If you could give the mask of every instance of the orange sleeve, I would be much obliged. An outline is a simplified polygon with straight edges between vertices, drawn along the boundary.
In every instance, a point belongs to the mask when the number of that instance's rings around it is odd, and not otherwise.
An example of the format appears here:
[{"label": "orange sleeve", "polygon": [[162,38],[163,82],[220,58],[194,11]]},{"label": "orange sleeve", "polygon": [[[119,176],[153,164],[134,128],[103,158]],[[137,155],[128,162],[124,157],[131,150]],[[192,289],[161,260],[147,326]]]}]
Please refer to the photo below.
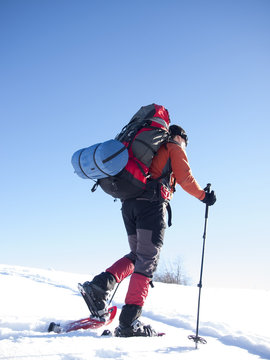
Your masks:
[{"label": "orange sleeve", "polygon": [[205,192],[199,185],[192,174],[188,161],[185,151],[179,146],[173,143],[168,143],[167,146],[171,163],[172,171],[177,183],[187,192],[200,200],[203,200],[205,196]]}]

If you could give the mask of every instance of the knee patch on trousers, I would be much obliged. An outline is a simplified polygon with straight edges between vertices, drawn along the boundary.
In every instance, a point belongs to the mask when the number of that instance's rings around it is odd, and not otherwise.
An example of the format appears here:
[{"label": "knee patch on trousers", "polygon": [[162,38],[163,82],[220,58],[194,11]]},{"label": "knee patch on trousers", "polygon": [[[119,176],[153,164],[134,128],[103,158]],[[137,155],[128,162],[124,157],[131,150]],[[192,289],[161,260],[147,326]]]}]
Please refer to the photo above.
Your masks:
[{"label": "knee patch on trousers", "polygon": [[152,278],[154,273],[156,270],[158,264],[161,248],[152,242],[153,230],[139,229],[137,231],[137,237],[136,260],[134,272],[142,274],[147,277]]}]

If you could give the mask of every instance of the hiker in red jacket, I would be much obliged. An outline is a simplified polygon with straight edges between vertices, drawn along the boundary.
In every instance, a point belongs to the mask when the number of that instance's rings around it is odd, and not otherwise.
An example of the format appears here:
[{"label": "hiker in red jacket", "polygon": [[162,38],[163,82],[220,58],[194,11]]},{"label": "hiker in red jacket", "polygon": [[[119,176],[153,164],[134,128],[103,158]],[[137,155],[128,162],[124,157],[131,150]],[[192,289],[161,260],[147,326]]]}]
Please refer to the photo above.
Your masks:
[{"label": "hiker in red jacket", "polygon": [[119,325],[115,330],[115,335],[120,337],[141,336],[153,336],[157,335],[150,325],[145,325],[139,320],[145,300],[148,294],[148,289],[157,266],[165,232],[167,207],[177,184],[181,186],[184,190],[208,205],[214,205],[216,198],[214,191],[207,193],[198,184],[192,174],[185,151],[188,141],[186,133],[180,126],[172,125],[170,129],[170,141],[162,146],[153,160],[150,169],[151,177],[147,184],[146,190],[139,198],[129,199],[122,202],[122,214],[128,237],[131,252],[116,262],[104,272],[94,277],[92,281],[83,283],[83,287],[94,303],[100,316],[106,316],[108,306],[106,301],[117,283],[121,282],[127,276],[131,275],[128,289],[125,300],[119,319]]}]

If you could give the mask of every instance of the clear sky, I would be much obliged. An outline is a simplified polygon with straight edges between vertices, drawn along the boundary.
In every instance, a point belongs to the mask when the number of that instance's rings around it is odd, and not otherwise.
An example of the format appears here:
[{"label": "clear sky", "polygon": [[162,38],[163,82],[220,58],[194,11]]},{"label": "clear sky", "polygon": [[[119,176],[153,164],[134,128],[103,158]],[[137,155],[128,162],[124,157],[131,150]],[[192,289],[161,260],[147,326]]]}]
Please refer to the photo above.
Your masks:
[{"label": "clear sky", "polygon": [[[190,137],[187,153],[194,176],[203,188],[209,181],[217,195],[217,203],[210,209],[206,244],[204,286],[259,288],[270,288],[269,174],[270,66],[270,0],[148,0],[125,1],[93,0],[0,0],[0,82],[1,156],[0,263],[59,269],[74,272],[97,273],[128,252],[125,230],[121,220],[120,204],[99,189],[93,194],[89,191],[93,183],[74,175],[70,160],[76,150],[114,137],[140,107],[154,102],[165,106],[170,112],[172,122],[181,125]],[[178,188],[171,203],[173,210],[173,225],[166,233],[161,262],[165,263],[180,258],[191,284],[196,284],[199,278],[205,205]]]}]

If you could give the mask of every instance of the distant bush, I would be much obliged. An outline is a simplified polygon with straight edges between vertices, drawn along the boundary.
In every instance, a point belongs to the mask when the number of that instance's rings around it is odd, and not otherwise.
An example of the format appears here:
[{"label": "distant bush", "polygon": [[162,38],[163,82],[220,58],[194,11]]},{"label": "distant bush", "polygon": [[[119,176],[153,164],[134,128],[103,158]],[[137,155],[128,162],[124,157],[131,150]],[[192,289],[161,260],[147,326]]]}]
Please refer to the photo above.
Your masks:
[{"label": "distant bush", "polygon": [[171,284],[173,284],[188,285],[188,281],[186,276],[183,273],[182,267],[179,258],[178,260],[173,262],[174,263],[167,263],[159,268],[158,269],[154,276],[153,281]]}]

